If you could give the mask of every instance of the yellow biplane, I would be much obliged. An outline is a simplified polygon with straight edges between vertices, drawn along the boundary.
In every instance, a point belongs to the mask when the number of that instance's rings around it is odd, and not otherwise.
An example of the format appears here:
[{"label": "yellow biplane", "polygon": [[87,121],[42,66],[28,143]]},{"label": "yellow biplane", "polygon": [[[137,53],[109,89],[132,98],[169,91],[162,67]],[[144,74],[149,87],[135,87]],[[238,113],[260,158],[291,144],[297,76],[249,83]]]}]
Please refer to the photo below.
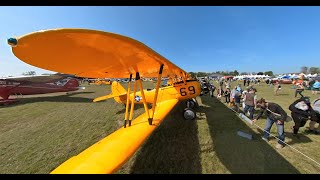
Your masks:
[{"label": "yellow biplane", "polygon": [[112,83],[112,81],[110,80],[102,80],[98,79],[96,80],[92,83],[89,84],[101,85],[105,85],[103,84],[107,85],[111,85]]},{"label": "yellow biplane", "polygon": [[[158,126],[180,100],[186,100],[187,106],[183,114],[186,119],[194,119],[196,115],[192,108],[196,103],[193,98],[200,95],[201,91],[200,83],[196,79],[191,79],[186,72],[144,44],[128,37],[112,33],[94,30],[82,29],[53,29],[35,32],[19,37],[8,39],[8,44],[11,45],[14,55],[23,61],[31,65],[41,68],[62,73],[73,74],[80,77],[99,78],[129,78],[128,90],[124,89],[118,82],[112,82],[112,94],[94,99],[95,102],[111,98],[120,103],[124,103],[126,107],[124,121],[124,126],[88,148],[76,156],[73,157],[63,163],[50,173],[64,174],[69,173],[75,174],[84,173],[112,173],[119,169],[135,152]],[[155,88],[151,90],[144,90],[141,78],[152,78],[157,80]],[[134,106],[137,103],[142,103],[146,112],[133,120]],[[160,86],[162,77],[169,78],[170,84],[164,87]],[[133,91],[131,94],[131,87],[133,83]],[[150,109],[147,104],[153,104]],[[140,89],[139,93],[137,90],[138,85]]]}]

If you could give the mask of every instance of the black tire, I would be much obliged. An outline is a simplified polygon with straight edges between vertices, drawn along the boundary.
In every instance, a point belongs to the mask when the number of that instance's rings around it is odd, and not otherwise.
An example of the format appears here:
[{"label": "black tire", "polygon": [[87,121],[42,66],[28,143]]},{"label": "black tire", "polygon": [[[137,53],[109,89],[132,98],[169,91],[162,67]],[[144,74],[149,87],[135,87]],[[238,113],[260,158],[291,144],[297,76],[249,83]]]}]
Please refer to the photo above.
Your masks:
[{"label": "black tire", "polygon": [[194,110],[190,108],[185,108],[183,112],[183,116],[185,120],[194,120],[196,118],[196,114]]}]

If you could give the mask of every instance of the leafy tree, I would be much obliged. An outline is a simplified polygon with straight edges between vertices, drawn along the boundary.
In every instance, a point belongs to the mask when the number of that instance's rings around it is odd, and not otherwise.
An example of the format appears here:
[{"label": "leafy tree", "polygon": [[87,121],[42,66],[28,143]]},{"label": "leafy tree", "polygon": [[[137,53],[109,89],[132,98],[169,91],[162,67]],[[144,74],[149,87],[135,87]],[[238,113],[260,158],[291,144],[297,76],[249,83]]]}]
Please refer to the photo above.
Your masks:
[{"label": "leafy tree", "polygon": [[34,71],[30,71],[22,73],[22,75],[27,75],[25,76],[31,75],[29,76],[34,75],[36,75],[36,72]]},{"label": "leafy tree", "polygon": [[236,69],[235,71],[234,69],[233,74],[235,76],[239,75],[239,73]]},{"label": "leafy tree", "polygon": [[189,72],[189,73],[193,79],[194,77],[195,79],[196,75],[194,72]]},{"label": "leafy tree", "polygon": [[243,75],[247,75],[249,73],[245,72],[242,72],[239,74]]},{"label": "leafy tree", "polygon": [[319,67],[310,67],[309,70],[310,75],[311,74],[320,73],[320,71]]},{"label": "leafy tree", "polygon": [[273,76],[273,74],[274,76],[273,71],[267,71],[263,73],[266,75]]},{"label": "leafy tree", "polygon": [[263,75],[265,73],[262,72],[258,72],[257,75]]},{"label": "leafy tree", "polygon": [[308,67],[304,66],[302,66],[300,72],[305,74],[308,73]]},{"label": "leafy tree", "polygon": [[207,76],[207,73],[205,72],[197,72],[196,75],[198,77],[203,77]]},{"label": "leafy tree", "polygon": [[235,76],[239,75],[239,72],[236,70],[229,72],[228,75]]}]

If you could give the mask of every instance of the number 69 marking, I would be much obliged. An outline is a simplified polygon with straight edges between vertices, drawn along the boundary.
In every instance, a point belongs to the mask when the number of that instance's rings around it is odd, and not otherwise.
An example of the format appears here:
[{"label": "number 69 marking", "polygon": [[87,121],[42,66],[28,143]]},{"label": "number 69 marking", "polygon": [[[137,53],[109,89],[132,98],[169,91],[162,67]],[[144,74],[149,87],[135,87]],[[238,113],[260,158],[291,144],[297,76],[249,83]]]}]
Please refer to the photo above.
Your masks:
[{"label": "number 69 marking", "polygon": [[[194,86],[190,86],[189,85],[188,90],[190,93],[190,95],[195,94],[195,90]],[[180,91],[181,96],[186,96],[187,94],[186,90],[185,92],[186,88],[181,88]]]}]

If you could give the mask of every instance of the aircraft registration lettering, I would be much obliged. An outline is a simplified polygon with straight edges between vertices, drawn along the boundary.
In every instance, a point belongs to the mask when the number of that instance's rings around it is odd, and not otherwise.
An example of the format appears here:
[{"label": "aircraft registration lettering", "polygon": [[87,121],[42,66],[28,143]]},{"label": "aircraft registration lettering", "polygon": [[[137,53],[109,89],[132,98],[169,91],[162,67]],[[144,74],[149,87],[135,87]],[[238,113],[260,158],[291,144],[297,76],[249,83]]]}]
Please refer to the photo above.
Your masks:
[{"label": "aircraft registration lettering", "polygon": [[194,86],[190,86],[187,88],[181,88],[180,91],[181,96],[186,96],[187,94],[186,89],[188,89],[190,95],[197,93],[195,91],[195,90]]}]

